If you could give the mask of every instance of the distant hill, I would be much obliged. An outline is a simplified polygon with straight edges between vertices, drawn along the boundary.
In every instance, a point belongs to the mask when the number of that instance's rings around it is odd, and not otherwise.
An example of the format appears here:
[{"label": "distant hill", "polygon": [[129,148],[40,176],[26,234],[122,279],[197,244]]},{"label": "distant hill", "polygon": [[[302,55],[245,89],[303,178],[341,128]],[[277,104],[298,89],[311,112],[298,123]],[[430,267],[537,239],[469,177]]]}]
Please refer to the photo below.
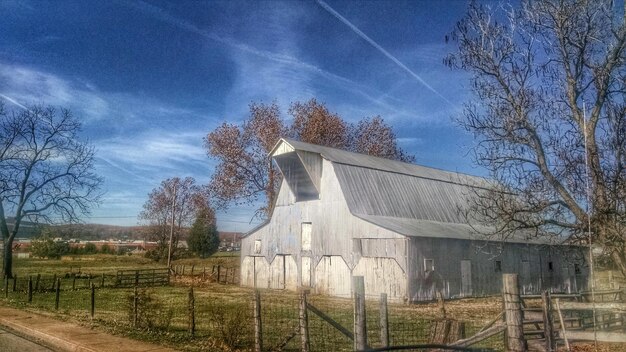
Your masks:
[{"label": "distant hill", "polygon": [[[30,238],[35,237],[39,234],[41,229],[41,225],[36,223],[22,220],[20,223],[20,228],[18,229],[18,233],[16,237],[21,238]],[[7,220],[7,224],[9,228],[9,232],[12,229],[15,223],[15,218],[9,217]]]},{"label": "distant hill", "polygon": [[[73,224],[55,225],[39,224],[22,220],[17,238],[30,238],[37,237],[41,232],[41,230],[47,227],[51,228],[54,237],[60,237],[66,239],[95,240],[106,240],[110,239],[127,240],[144,240],[150,226],[122,226],[98,224]],[[233,232],[220,232],[220,238],[221,242],[230,243],[239,243],[243,233]],[[13,227],[14,219],[9,217],[8,222],[9,227]],[[186,240],[187,235],[187,231],[183,231],[181,240]]]},{"label": "distant hill", "polygon": [[96,224],[68,224],[64,225],[55,225],[51,226],[55,234],[59,237],[67,239],[96,240],[104,240],[113,238],[123,240],[133,240],[144,239],[145,227],[141,226],[123,226]]}]

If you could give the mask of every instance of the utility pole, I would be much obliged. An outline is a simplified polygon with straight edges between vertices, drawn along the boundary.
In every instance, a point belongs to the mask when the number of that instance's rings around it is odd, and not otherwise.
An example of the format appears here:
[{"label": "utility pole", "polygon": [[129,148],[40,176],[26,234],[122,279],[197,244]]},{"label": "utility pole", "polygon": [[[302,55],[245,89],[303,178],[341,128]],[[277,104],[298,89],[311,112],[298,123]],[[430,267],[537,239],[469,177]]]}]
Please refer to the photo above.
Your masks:
[{"label": "utility pole", "polygon": [[168,267],[171,271],[171,259],[172,247],[174,228],[175,215],[176,195],[176,189],[177,183],[178,182],[174,181],[173,189],[172,210],[172,214],[171,225],[169,241],[168,258]]}]

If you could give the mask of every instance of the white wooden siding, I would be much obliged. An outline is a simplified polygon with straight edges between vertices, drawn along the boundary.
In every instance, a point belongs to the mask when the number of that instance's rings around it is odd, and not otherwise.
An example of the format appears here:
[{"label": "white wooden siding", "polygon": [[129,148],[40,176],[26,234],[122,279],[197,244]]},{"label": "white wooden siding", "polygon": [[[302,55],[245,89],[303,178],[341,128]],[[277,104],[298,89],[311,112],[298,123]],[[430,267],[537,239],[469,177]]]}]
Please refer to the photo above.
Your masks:
[{"label": "white wooden siding", "polygon": [[398,263],[394,259],[388,258],[367,258],[362,258],[354,269],[352,274],[355,276],[364,276],[365,290],[366,295],[374,299],[379,297],[381,293],[387,293],[389,301],[402,302],[407,299],[406,290],[406,282],[407,276]]},{"label": "white wooden siding", "polygon": [[301,257],[302,264],[301,267],[301,272],[302,276],[301,278],[302,286],[306,287],[310,287],[311,285],[311,258],[309,257]]},{"label": "white wooden siding", "polygon": [[310,223],[302,223],[301,228],[301,249],[304,251],[310,251],[311,249],[311,230],[312,224]]},{"label": "white wooden siding", "polygon": [[[298,271],[302,276],[302,243],[301,235],[303,222],[311,222],[311,250],[306,252],[306,256],[310,256],[312,272],[311,279],[311,287],[316,288],[316,264],[325,256],[341,256],[347,265],[348,271],[353,268],[361,257],[352,252],[352,242],[354,238],[367,240],[366,242],[373,244],[372,240],[381,239],[387,241],[384,251],[386,256],[393,257],[403,268],[406,264],[406,237],[365,221],[352,215],[349,210],[338,181],[334,174],[333,163],[323,160],[321,183],[322,193],[319,200],[296,202],[294,197],[284,180],[281,185],[272,217],[267,225],[260,228],[242,240],[242,258],[253,254],[253,244],[256,239],[262,239],[261,254],[272,260],[278,254],[291,255],[298,264]],[[348,285],[351,280],[347,279]],[[372,253],[377,251],[372,249]]]},{"label": "white wooden siding", "polygon": [[317,265],[315,270],[316,284],[315,288],[317,293],[330,295],[332,296],[347,297],[351,297],[351,273],[346,263],[341,256],[323,256]]}]

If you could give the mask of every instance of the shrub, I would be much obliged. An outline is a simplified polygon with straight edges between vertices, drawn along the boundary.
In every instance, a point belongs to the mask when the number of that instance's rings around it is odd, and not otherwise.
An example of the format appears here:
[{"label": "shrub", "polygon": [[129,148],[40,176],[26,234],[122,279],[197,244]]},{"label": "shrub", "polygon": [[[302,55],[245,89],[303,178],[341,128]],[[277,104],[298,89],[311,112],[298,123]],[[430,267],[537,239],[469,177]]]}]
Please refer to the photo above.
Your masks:
[{"label": "shrub", "polygon": [[49,235],[44,235],[32,241],[31,245],[30,250],[33,256],[38,257],[52,259],[59,259],[63,255],[67,254],[70,250],[68,242],[54,241]]},{"label": "shrub", "polygon": [[83,252],[86,254],[93,254],[97,253],[97,248],[95,244],[90,242],[86,243],[83,249]]},{"label": "shrub", "polygon": [[233,349],[238,349],[245,346],[246,342],[246,336],[249,336],[248,330],[250,325],[249,315],[247,309],[230,308],[225,305],[211,304],[208,309],[209,318],[212,324],[219,334],[224,344]]},{"label": "shrub", "polygon": [[135,301],[136,299],[137,328],[144,328],[150,330],[167,330],[169,327],[172,319],[173,313],[172,309],[166,309],[158,299],[146,289],[137,289],[137,297],[132,291],[127,297],[127,308],[129,323],[133,324],[135,320]]}]

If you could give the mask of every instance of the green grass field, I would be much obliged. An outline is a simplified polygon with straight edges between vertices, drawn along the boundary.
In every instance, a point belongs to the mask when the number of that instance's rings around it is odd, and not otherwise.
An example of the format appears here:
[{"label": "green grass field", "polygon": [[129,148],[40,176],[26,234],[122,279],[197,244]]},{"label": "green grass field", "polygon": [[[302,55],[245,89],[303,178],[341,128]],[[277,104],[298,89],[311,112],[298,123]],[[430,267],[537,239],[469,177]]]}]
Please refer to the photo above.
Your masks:
[{"label": "green grass field", "polygon": [[[162,344],[186,351],[250,350],[253,337],[253,291],[247,288],[201,280],[201,267],[212,268],[213,264],[231,268],[239,264],[239,257],[213,257],[205,259],[188,259],[174,262],[175,267],[185,265],[189,274],[192,264],[196,269],[196,278],[177,277],[170,286],[140,289],[139,317],[141,328],[133,328],[133,288],[109,288],[111,277],[118,270],[164,267],[141,257],[95,255],[56,260],[22,259],[15,261],[15,271],[22,283],[17,285],[18,292],[9,292],[9,299],[1,299],[8,305],[25,309],[32,309],[113,333]],[[264,345],[268,350],[284,344],[283,350],[298,350],[299,336],[286,341],[298,329],[298,304],[299,296],[295,293],[278,290],[262,290],[262,310]],[[411,344],[428,342],[429,331],[433,319],[439,318],[439,307],[435,304],[405,305],[389,304],[389,311],[391,344]],[[500,312],[501,306],[499,298],[485,299],[470,299],[446,302],[447,315],[466,322],[466,335],[470,336]],[[352,349],[352,342],[314,314],[309,312],[311,347],[313,351],[348,351]],[[346,328],[352,330],[352,300],[310,295],[309,302],[330,316]],[[367,302],[368,339],[373,347],[379,343],[378,301]],[[90,293],[88,279],[78,282],[75,291],[71,289],[72,277],[67,274],[80,272],[84,277],[91,273],[96,290],[95,317],[90,318]],[[196,334],[192,339],[188,331],[188,296],[191,283],[194,282]],[[35,277],[41,275],[40,287],[48,291],[34,293],[32,303],[28,303],[24,283],[29,275]],[[62,279],[59,309],[55,311],[55,294],[52,290],[52,278],[55,274]],[[478,345],[502,350],[502,336],[496,336]],[[99,288],[101,276],[105,273],[105,288]]]}]

